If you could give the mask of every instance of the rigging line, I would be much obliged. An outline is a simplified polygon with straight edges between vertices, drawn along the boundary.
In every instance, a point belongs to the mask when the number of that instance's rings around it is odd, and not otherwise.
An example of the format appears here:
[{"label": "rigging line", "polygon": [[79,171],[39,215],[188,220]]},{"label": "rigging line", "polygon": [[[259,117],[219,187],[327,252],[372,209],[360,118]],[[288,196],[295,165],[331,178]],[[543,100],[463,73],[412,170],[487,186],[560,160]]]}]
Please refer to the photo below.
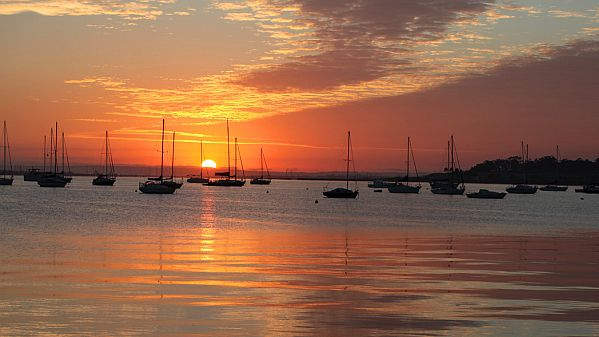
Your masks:
[{"label": "rigging line", "polygon": [[351,163],[354,173],[354,178],[355,186],[357,189],[357,174],[355,166],[355,162],[353,149],[351,137],[349,143],[349,144],[351,156]]},{"label": "rigging line", "polygon": [[460,176],[462,184],[464,183],[463,171],[462,171],[461,167],[457,150],[457,147],[454,141],[453,146],[453,147],[455,154],[456,161],[458,166],[458,170],[460,171]]},{"label": "rigging line", "polygon": [[418,180],[419,174],[418,176],[418,171],[416,166],[416,162],[415,161],[413,148],[412,147],[411,154],[412,160],[414,167],[415,173]]},{"label": "rigging line", "polygon": [[243,163],[240,151],[239,145],[237,143],[236,145],[237,149],[237,153],[238,153],[241,166],[242,172],[242,176],[244,180],[245,178],[245,174],[244,170]]}]

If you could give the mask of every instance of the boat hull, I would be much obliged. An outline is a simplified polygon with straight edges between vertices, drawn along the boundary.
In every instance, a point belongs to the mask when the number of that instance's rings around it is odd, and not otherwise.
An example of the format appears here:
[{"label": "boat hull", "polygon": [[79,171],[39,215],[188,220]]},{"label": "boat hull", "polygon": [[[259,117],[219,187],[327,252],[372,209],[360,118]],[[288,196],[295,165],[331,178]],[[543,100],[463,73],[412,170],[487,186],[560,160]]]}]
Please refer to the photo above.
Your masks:
[{"label": "boat hull", "polygon": [[209,182],[209,179],[205,178],[195,177],[191,177],[187,179],[188,184],[189,183],[195,183],[204,184]]},{"label": "boat hull", "polygon": [[565,186],[548,185],[540,188],[538,189],[542,191],[560,192],[567,191],[569,187]]},{"label": "boat hull", "polygon": [[43,173],[36,169],[30,169],[26,171],[23,176],[24,181],[38,181],[43,175]]},{"label": "boat hull", "polygon": [[354,199],[358,196],[359,192],[357,190],[355,191],[343,188],[339,188],[332,190],[323,192],[323,195],[328,198],[335,198],[350,199]]},{"label": "boat hull", "polygon": [[575,192],[579,193],[594,194],[599,194],[599,186],[589,185],[587,186],[585,186],[581,189],[575,189]]},{"label": "boat hull", "polygon": [[465,191],[465,187],[463,185],[459,185],[454,183],[446,183],[448,184],[439,185],[436,187],[431,188],[431,192],[434,194],[441,195],[463,195]]},{"label": "boat hull", "polygon": [[144,194],[173,194],[176,190],[177,189],[173,187],[159,183],[151,182],[148,182],[144,183],[140,183],[139,187],[139,191],[143,193]]},{"label": "boat hull", "polygon": [[506,188],[506,192],[513,194],[536,194],[536,193],[538,189],[536,186],[524,185],[517,185],[515,186]]},{"label": "boat hull", "polygon": [[208,181],[210,182],[203,184],[206,186],[211,186],[232,187],[241,187],[245,185],[245,180],[224,179],[220,179],[222,180],[216,180]]},{"label": "boat hull", "polygon": [[0,184],[1,186],[5,186],[12,185],[13,181],[13,178],[0,178]]},{"label": "boat hull", "polygon": [[99,186],[113,186],[116,181],[116,178],[102,177],[98,177],[94,179],[93,178],[92,185]]},{"label": "boat hull", "polygon": [[368,187],[371,188],[388,188],[396,185],[396,183],[394,182],[384,181],[380,180],[376,180],[368,184]]},{"label": "boat hull", "polygon": [[269,185],[271,182],[271,180],[269,179],[255,178],[250,181],[250,184],[257,185]]},{"label": "boat hull", "polygon": [[71,182],[72,178],[67,178],[60,175],[48,175],[40,178],[37,182],[40,187],[60,188],[64,188],[67,184]]},{"label": "boat hull", "polygon": [[166,181],[162,181],[161,184],[171,187],[175,189],[178,189],[182,187],[183,185],[183,183],[182,182],[178,182],[173,180],[164,180]]},{"label": "boat hull", "polygon": [[479,190],[479,192],[468,193],[465,195],[469,198],[482,199],[503,199],[507,194],[508,193],[502,192],[497,192],[485,190]]},{"label": "boat hull", "polygon": [[398,184],[387,188],[390,193],[403,193],[407,194],[409,193],[416,194],[420,192],[421,186],[413,186],[402,184]]}]

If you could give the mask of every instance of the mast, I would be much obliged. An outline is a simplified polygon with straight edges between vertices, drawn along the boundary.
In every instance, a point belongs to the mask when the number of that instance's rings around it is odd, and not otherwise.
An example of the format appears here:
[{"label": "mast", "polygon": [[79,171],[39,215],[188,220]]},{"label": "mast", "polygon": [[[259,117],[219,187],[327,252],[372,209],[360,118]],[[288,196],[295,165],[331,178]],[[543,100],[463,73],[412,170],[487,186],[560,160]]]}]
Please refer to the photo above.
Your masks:
[{"label": "mast", "polygon": [[172,154],[171,171],[171,180],[175,179],[174,178],[174,165],[175,147],[175,132],[173,132]]},{"label": "mast", "polygon": [[58,126],[56,121],[55,135],[54,152],[54,173],[57,173],[58,162],[57,160],[58,134]]},{"label": "mast", "polygon": [[235,141],[234,152],[234,164],[235,162],[234,171],[234,177],[236,181],[237,179],[237,139],[235,136],[234,143]]},{"label": "mast", "polygon": [[407,164],[406,175],[406,184],[408,183],[409,179],[410,160],[410,137],[408,137],[407,140],[408,140],[407,155],[407,159],[406,166]]},{"label": "mast", "polygon": [[3,178],[6,174],[6,159],[7,155],[6,154],[6,137],[7,139],[6,132],[6,121],[4,121],[3,126]]},{"label": "mast", "polygon": [[556,185],[559,180],[559,168],[560,158],[559,145],[556,145]]},{"label": "mast", "polygon": [[46,170],[46,135],[44,135],[43,148],[43,171],[45,174]]},{"label": "mast", "polygon": [[54,138],[53,128],[51,128],[50,137],[50,143],[49,156],[50,154],[49,161],[49,166],[52,167],[53,159],[54,148],[53,144]]},{"label": "mast", "polygon": [[161,165],[160,178],[162,181],[163,176],[164,162],[163,158],[164,152],[164,135],[165,121],[163,118],[162,123],[162,129],[161,148]]},{"label": "mast", "polygon": [[261,179],[265,178],[264,177],[263,162],[263,149],[261,148],[260,156],[261,170]]},{"label": "mast", "polygon": [[61,133],[62,141],[62,146],[61,144],[62,150],[62,172],[64,175],[65,171],[65,143],[64,132]]},{"label": "mast", "polygon": [[527,179],[526,162],[525,149],[523,141],[521,141],[521,151],[523,167],[524,177],[524,183],[527,184]]},{"label": "mast", "polygon": [[108,133],[106,129],[105,134],[105,176],[109,177],[108,176]]},{"label": "mast", "polygon": [[228,119],[226,120],[227,128],[227,147],[228,165],[228,176],[230,179],[231,173],[230,154],[230,147],[229,130],[229,126]]},{"label": "mast", "polygon": [[201,153],[200,158],[201,162],[200,169],[200,179],[204,178],[203,177],[203,142],[201,139]]},{"label": "mast", "polygon": [[346,189],[349,189],[349,176],[350,150],[350,131],[348,131],[347,150],[347,155],[346,174]]},{"label": "mast", "polygon": [[446,170],[449,171],[450,169],[450,142],[448,139],[447,144],[447,161]]}]

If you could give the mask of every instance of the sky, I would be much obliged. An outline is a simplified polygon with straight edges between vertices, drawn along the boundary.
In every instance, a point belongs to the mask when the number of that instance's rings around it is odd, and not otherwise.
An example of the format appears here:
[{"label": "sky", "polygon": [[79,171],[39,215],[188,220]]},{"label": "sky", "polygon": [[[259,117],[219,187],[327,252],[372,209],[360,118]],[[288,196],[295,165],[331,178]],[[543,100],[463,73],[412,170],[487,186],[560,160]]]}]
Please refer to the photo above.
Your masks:
[{"label": "sky", "polygon": [[43,139],[57,120],[66,137],[71,164],[100,164],[105,129],[109,131],[114,159],[117,164],[159,165],[161,119],[166,119],[167,141],[176,130],[176,165],[199,166],[200,140],[204,145],[204,157],[226,165],[226,120],[230,120],[231,140],[237,136],[245,168],[258,168],[261,146],[271,170],[330,171],[343,170],[347,130],[351,130],[356,170],[365,171],[404,170],[407,137],[411,136],[416,164],[424,171],[442,170],[448,137],[454,135],[461,164],[466,168],[482,160],[519,155],[521,141],[528,143],[531,157],[552,155],[558,143],[564,158],[599,158],[599,3],[595,0],[460,0],[195,0],[0,0],[0,119],[7,121],[13,159],[17,165],[41,164]]}]

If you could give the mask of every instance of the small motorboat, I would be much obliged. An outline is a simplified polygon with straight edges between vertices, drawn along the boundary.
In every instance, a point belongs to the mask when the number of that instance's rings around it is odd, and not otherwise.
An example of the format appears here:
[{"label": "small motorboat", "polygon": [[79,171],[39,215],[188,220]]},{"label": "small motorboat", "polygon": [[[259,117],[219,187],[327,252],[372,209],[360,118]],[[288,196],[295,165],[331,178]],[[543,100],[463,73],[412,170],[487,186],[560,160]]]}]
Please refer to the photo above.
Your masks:
[{"label": "small motorboat", "polygon": [[524,184],[519,184],[517,185],[508,187],[506,190],[508,193],[515,194],[535,194],[538,190],[537,186],[533,186]]},{"label": "small motorboat", "polygon": [[479,189],[479,191],[477,192],[468,193],[465,195],[469,198],[488,199],[503,199],[506,195],[508,193],[502,192],[490,191],[486,189]]},{"label": "small motorboat", "polygon": [[575,189],[575,192],[579,193],[594,194],[599,194],[599,186],[591,184],[592,185],[586,185],[582,187],[584,188],[579,189]]},{"label": "small motorboat", "polygon": [[565,186],[551,185],[547,185],[540,188],[539,189],[539,190],[544,191],[550,191],[554,192],[567,191],[569,187]]},{"label": "small motorboat", "polygon": [[368,182],[368,187],[371,188],[388,188],[395,185],[397,183],[388,181],[380,180],[375,180],[369,183]]},{"label": "small motorboat", "polygon": [[25,171],[23,175],[24,177],[24,181],[38,181],[39,179],[43,174],[40,170],[41,169],[34,168],[30,168]]}]

